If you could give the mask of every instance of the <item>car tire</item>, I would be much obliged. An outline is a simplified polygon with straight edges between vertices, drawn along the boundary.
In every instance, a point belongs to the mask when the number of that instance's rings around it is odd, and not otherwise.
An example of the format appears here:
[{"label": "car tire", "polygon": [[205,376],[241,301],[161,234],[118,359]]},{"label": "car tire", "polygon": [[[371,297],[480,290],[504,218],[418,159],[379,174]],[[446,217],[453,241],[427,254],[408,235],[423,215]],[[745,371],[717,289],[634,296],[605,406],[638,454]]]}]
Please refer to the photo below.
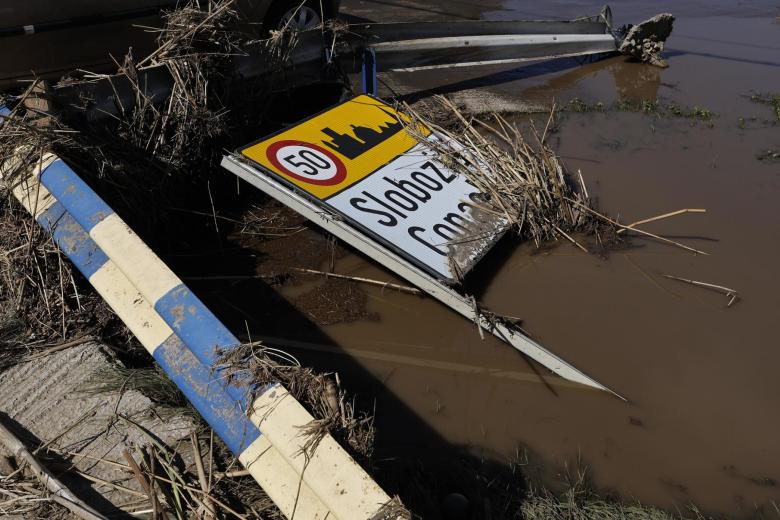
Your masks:
[{"label": "car tire", "polygon": [[319,1],[315,0],[279,0],[272,5],[266,15],[263,21],[263,29],[267,33],[273,30],[279,30],[286,27],[297,30],[311,29],[317,27],[322,23],[323,19]]}]

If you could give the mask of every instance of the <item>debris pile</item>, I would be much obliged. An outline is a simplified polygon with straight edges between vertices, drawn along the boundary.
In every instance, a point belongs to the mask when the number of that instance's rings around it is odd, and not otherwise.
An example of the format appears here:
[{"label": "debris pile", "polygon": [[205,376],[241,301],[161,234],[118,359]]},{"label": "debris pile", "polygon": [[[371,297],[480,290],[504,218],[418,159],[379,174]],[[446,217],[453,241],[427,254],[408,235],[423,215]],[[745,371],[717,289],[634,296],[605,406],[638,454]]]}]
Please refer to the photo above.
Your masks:
[{"label": "debris pile", "polygon": [[[127,107],[117,100],[120,117],[118,134],[127,141],[150,155],[173,167],[186,167],[195,155],[215,149],[214,141],[225,136],[228,129],[227,114],[224,100],[228,94],[225,77],[232,55],[244,53],[241,49],[247,38],[238,30],[239,16],[233,7],[234,1],[198,0],[165,14],[165,26],[158,30],[157,49],[147,57],[137,60],[130,53],[119,67],[118,76],[127,78],[133,87],[135,98],[133,105]],[[138,77],[139,72],[156,67],[165,67],[174,81],[168,99],[162,100],[146,95]],[[86,80],[106,79],[101,75],[89,75]]]},{"label": "debris pile", "polygon": [[668,13],[661,13],[639,24],[622,29],[626,31],[618,49],[622,53],[628,55],[642,62],[665,68],[669,65],[662,57],[665,41],[672,32],[674,16]]},{"label": "debris pile", "polygon": [[373,417],[358,412],[341,386],[338,374],[321,374],[301,365],[294,357],[283,351],[257,343],[249,343],[220,352],[217,369],[222,376],[260,392],[269,385],[279,383],[294,397],[305,406],[315,419],[302,433],[307,439],[304,449],[311,453],[326,433],[330,433],[360,464],[369,465],[373,451],[374,435]]},{"label": "debris pile", "polygon": [[429,145],[450,168],[467,177],[485,196],[484,203],[476,209],[504,217],[507,226],[514,228],[519,240],[530,240],[538,247],[549,241],[565,239],[586,253],[593,252],[580,237],[595,237],[598,250],[605,251],[618,245],[627,232],[649,238],[698,254],[708,253],[642,229],[639,225],[687,213],[704,213],[705,209],[685,209],[652,217],[638,222],[624,224],[598,210],[596,200],[591,197],[581,172],[569,172],[546,141],[548,133],[556,126],[554,105],[542,131],[531,122],[527,132],[521,131],[517,124],[507,121],[501,114],[493,114],[493,121],[489,122],[466,114],[447,98],[437,95],[430,104],[403,107],[413,122],[407,126],[409,132],[419,134],[418,125],[422,124],[433,130],[439,139]]},{"label": "debris pile", "polygon": [[[546,139],[554,124],[555,110],[551,111],[544,129],[540,131],[532,124],[530,128],[530,138],[524,136],[515,123],[511,123],[499,114],[493,114],[493,121],[489,122],[465,114],[446,97],[438,96],[433,101],[434,105],[418,109],[407,106],[403,109],[415,120],[432,129],[440,138],[430,144],[450,168],[467,177],[485,196],[484,202],[477,210],[503,217],[507,227],[513,227],[520,239],[531,241],[538,247],[551,240],[566,239],[587,253],[587,248],[573,237],[577,232],[595,235],[602,247],[616,239],[616,227],[614,222],[596,212],[581,173],[577,172],[576,177],[567,173],[558,156],[547,146]],[[412,124],[407,127],[414,133],[416,125]],[[428,113],[435,114],[435,123]]]}]

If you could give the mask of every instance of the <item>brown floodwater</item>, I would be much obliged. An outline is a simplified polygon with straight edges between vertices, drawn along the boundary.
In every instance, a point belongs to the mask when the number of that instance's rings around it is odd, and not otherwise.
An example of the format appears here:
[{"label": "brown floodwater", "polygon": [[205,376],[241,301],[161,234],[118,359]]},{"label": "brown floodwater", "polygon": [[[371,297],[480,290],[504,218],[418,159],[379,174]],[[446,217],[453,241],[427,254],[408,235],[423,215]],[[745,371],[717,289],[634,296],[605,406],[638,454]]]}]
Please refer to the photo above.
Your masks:
[{"label": "brown floodwater", "polygon": [[[324,326],[313,336],[309,328],[279,327],[270,342],[288,347],[301,356],[325,354],[320,365],[340,369],[341,359],[359,367],[374,383],[382,454],[437,453],[443,443],[467,447],[478,456],[504,463],[524,451],[550,468],[583,461],[598,489],[670,509],[696,504],[706,511],[747,518],[758,506],[780,500],[780,378],[780,345],[776,324],[780,311],[780,285],[777,271],[780,243],[780,163],[757,160],[757,154],[780,147],[780,129],[770,108],[749,100],[750,93],[780,91],[780,13],[772,3],[676,2],[646,3],[633,1],[614,6],[616,22],[636,22],[664,9],[679,16],[666,49],[670,68],[661,70],[618,57],[578,67],[572,63],[493,67],[480,70],[388,75],[383,79],[401,93],[470,92],[472,103],[489,111],[492,103],[565,103],[574,98],[611,105],[623,99],[658,99],[664,104],[705,107],[716,115],[710,122],[617,111],[564,114],[550,141],[572,171],[580,170],[603,210],[627,223],[683,208],[706,208],[706,214],[691,214],[649,224],[645,228],[709,253],[704,256],[636,236],[605,258],[584,254],[566,242],[542,249],[502,242],[471,276],[482,302],[495,312],[520,318],[524,329],[555,353],[628,398],[629,402],[555,378],[492,336],[481,340],[472,324],[433,300],[365,286],[369,319]],[[480,8],[462,2],[363,1],[345,2],[346,13],[383,20],[435,17],[566,18],[599,11],[596,2],[513,2]],[[383,280],[395,280],[387,271],[355,253],[335,259],[335,272]],[[662,277],[666,274],[727,286],[739,291],[740,300],[728,309],[725,295]],[[292,303],[314,283],[282,287],[281,296]],[[391,396],[414,421],[395,417],[386,397]],[[272,317],[282,306],[264,305],[262,312]],[[436,435],[419,435],[418,422]]]}]

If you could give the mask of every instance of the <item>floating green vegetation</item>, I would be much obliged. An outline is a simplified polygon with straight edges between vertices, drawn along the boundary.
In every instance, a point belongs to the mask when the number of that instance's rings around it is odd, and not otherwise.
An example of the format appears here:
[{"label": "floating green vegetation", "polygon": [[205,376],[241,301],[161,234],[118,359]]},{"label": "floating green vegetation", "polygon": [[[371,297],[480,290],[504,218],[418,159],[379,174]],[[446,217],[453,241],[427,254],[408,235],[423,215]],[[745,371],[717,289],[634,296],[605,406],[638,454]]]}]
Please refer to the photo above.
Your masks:
[{"label": "floating green vegetation", "polygon": [[573,98],[564,108],[569,111],[581,113],[592,112],[604,112],[608,110],[639,113],[661,117],[674,118],[683,118],[698,121],[711,121],[717,115],[707,108],[698,106],[688,107],[673,103],[666,103],[656,100],[643,99],[635,100],[621,100],[608,106],[602,102],[588,103],[579,98]]},{"label": "floating green vegetation", "polygon": [[755,102],[771,106],[775,116],[775,122],[776,124],[780,123],[780,93],[766,93],[764,94],[754,94],[750,96],[750,99]]},{"label": "floating green vegetation", "polygon": [[602,112],[606,110],[606,107],[604,103],[600,102],[593,104],[589,104],[581,99],[574,97],[568,104],[566,108],[571,111],[584,113],[585,112]]},{"label": "floating green vegetation", "polygon": [[770,149],[756,155],[757,159],[761,161],[772,162],[780,161],[780,150],[772,150]]}]

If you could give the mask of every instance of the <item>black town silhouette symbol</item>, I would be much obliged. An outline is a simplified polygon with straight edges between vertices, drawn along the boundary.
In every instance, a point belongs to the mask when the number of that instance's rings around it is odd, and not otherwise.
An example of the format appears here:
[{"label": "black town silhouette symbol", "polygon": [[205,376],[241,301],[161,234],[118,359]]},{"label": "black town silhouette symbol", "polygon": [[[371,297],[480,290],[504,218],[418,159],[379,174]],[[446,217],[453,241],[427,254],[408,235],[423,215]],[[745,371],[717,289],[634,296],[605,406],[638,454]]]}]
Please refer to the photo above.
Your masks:
[{"label": "black town silhouette symbol", "polygon": [[348,158],[353,159],[391,137],[400,131],[403,127],[401,121],[392,113],[380,107],[379,108],[393,119],[393,123],[387,122],[380,124],[378,130],[362,126],[350,125],[354,137],[346,133],[339,133],[328,127],[323,128],[322,132],[332,139],[329,141],[322,140],[323,144],[335,151]]}]

